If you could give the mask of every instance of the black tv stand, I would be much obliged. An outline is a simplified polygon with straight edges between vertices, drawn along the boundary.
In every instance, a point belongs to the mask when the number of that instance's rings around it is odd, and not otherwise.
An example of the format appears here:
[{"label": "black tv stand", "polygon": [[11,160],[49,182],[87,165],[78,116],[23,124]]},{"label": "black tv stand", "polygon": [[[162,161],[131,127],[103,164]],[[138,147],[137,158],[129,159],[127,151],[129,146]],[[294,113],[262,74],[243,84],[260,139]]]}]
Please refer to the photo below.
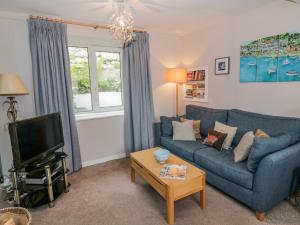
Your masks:
[{"label": "black tv stand", "polygon": [[51,162],[54,158],[55,160],[56,154],[51,154],[51,155],[43,159],[42,160],[35,163],[34,166],[39,167],[44,166],[42,165],[49,163],[47,162]]},{"label": "black tv stand", "polygon": [[[47,191],[48,199],[48,204],[50,208],[54,206],[54,200],[61,193],[56,193],[53,187],[59,183],[63,183],[65,193],[69,191],[69,185],[67,176],[68,170],[66,166],[66,162],[67,154],[60,152],[55,152],[47,157],[47,158],[33,163],[25,167],[17,169],[15,168],[10,169],[9,171],[11,175],[13,183],[15,204],[17,206],[24,206],[23,202],[25,202],[23,198],[26,194],[30,193],[34,195],[35,191],[37,193],[44,190]],[[31,182],[27,182],[30,178]]]}]

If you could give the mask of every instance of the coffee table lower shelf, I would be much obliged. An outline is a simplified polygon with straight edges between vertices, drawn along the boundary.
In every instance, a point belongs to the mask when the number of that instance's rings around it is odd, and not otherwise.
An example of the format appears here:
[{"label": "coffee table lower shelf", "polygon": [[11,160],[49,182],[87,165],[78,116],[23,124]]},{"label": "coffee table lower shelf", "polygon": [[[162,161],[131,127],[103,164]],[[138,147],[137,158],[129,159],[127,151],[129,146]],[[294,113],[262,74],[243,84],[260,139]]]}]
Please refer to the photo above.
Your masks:
[{"label": "coffee table lower shelf", "polygon": [[182,181],[176,181],[170,180],[169,182],[165,182],[157,176],[140,162],[134,158],[134,152],[131,156],[131,181],[135,183],[136,177],[136,172],[140,175],[166,200],[167,212],[167,220],[168,224],[174,224],[174,203],[175,201],[196,193],[200,193],[200,200],[199,204],[202,209],[205,207],[205,188],[206,184],[205,177],[205,173],[199,176],[194,176],[193,178]]}]

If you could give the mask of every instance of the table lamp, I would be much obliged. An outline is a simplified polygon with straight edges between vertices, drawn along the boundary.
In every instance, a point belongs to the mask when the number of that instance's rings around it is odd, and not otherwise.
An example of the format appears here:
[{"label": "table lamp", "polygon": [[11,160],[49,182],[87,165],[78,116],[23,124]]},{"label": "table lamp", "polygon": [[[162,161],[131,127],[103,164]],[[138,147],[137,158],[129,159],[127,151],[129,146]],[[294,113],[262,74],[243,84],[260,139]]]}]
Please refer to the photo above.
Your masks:
[{"label": "table lamp", "polygon": [[25,95],[29,94],[28,90],[25,86],[19,75],[13,74],[0,74],[0,96],[7,96],[8,100],[3,103],[3,105],[8,104],[9,106],[7,113],[8,118],[11,122],[15,122],[17,120],[18,112],[16,107],[17,105],[17,101],[15,100],[15,96]]},{"label": "table lamp", "polygon": [[166,82],[169,83],[175,83],[176,85],[176,116],[180,115],[179,114],[179,106],[178,102],[179,98],[179,85],[185,83],[186,83],[186,77],[187,73],[186,69],[182,68],[167,68],[166,71]]}]

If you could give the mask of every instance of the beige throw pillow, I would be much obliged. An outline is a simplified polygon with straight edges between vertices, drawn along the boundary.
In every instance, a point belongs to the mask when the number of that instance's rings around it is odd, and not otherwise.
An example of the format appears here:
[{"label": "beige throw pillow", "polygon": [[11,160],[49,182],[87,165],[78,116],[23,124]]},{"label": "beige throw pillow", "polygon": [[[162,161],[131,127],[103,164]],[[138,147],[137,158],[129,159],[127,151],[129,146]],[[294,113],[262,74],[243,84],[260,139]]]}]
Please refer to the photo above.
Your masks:
[{"label": "beige throw pillow", "polygon": [[182,122],[172,121],[173,129],[173,140],[190,141],[196,141],[195,135],[193,129],[193,122],[192,120],[188,120],[184,122]]},{"label": "beige throw pillow", "polygon": [[248,158],[250,151],[254,141],[255,137],[254,133],[251,131],[248,132],[244,134],[236,148],[234,150],[234,159],[235,163],[241,162]]},{"label": "beige throw pillow", "polygon": [[[200,131],[200,127],[201,121],[199,120],[192,120],[193,122],[193,128],[195,136],[196,139],[200,139],[201,138]],[[180,121],[183,122],[187,121],[188,120],[184,118],[180,118]]]},{"label": "beige throw pillow", "polygon": [[232,127],[224,124],[217,121],[215,123],[214,131],[215,130],[222,133],[226,133],[227,135],[227,136],[224,142],[223,147],[225,149],[230,149],[231,147],[232,142],[235,136],[237,131],[237,127]]}]

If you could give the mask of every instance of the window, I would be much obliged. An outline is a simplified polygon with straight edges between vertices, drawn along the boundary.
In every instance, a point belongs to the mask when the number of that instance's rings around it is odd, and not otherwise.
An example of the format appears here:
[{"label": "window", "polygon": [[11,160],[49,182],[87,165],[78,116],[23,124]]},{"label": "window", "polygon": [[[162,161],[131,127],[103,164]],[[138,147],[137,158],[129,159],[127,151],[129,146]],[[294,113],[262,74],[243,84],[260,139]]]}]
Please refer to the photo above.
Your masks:
[{"label": "window", "polygon": [[76,112],[91,111],[92,109],[91,83],[90,80],[89,62],[88,55],[88,48],[76,47],[69,47],[70,62],[71,72],[72,83],[73,99],[73,104]]},{"label": "window", "polygon": [[122,93],[121,66],[121,49],[117,48],[106,48],[91,46],[70,46],[69,49],[71,72],[73,98],[73,102],[75,113],[102,112],[123,110]]},{"label": "window", "polygon": [[100,107],[109,107],[118,106],[122,105],[121,82],[120,75],[120,54],[113,52],[96,52],[97,73],[98,81],[99,99],[99,103]]}]

